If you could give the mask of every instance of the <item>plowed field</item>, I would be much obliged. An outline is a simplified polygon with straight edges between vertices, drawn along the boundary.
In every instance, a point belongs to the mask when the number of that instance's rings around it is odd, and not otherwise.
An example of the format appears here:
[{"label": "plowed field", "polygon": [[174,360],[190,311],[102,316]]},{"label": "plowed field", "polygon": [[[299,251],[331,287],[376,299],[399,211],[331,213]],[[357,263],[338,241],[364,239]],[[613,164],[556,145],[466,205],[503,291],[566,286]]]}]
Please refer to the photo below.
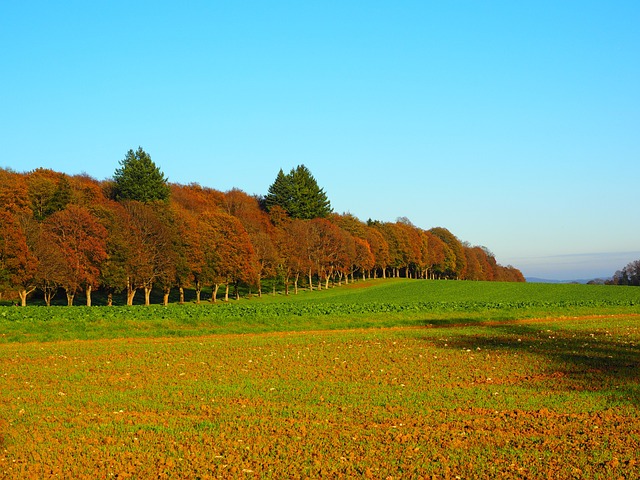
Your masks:
[{"label": "plowed field", "polygon": [[140,339],[117,339],[0,345],[0,478],[515,478],[640,478],[639,317],[630,315],[556,321],[552,319],[479,326],[454,325],[443,328],[404,328]]}]

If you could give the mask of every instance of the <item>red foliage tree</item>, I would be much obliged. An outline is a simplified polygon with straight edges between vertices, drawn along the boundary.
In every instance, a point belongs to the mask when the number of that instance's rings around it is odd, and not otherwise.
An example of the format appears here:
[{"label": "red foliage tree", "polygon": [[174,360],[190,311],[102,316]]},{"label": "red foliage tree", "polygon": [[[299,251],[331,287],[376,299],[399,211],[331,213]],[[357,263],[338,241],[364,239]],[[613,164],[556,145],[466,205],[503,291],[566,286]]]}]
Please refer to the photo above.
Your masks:
[{"label": "red foliage tree", "polygon": [[[338,226],[323,218],[317,218],[312,220],[308,220],[306,225],[308,230],[307,237],[308,241],[307,246],[308,252],[308,256],[318,276],[318,289],[322,288],[321,280],[324,280],[326,289],[328,286],[329,280],[339,262],[340,256],[344,254],[345,245],[343,232]],[[309,274],[309,278],[310,288],[312,288],[312,271],[310,267]]]},{"label": "red foliage tree", "polygon": [[68,305],[72,305],[76,292],[83,287],[86,294],[87,305],[91,306],[91,292],[98,284],[101,262],[107,258],[106,245],[107,231],[87,209],[71,204],[64,209],[49,216],[45,222],[45,228],[51,235],[51,239],[61,252],[65,260],[64,269],[60,277],[60,283],[67,295]]},{"label": "red foliage tree", "polygon": [[224,206],[228,214],[238,218],[247,232],[253,246],[257,262],[256,277],[256,285],[258,289],[258,295],[262,296],[262,278],[275,278],[280,261],[275,242],[275,231],[267,213],[262,210],[257,199],[237,189],[233,189],[225,193]]},{"label": "red foliage tree", "polygon": [[[291,220],[283,217],[276,228],[275,240],[280,260],[279,268],[282,273],[285,287],[285,294],[288,295],[291,279],[293,279],[294,289],[294,294],[298,293],[299,280],[302,275],[314,268],[309,255],[308,238],[309,232],[306,221],[295,219]],[[272,207],[271,213],[277,211],[276,207]]]},{"label": "red foliage tree", "polygon": [[144,288],[145,298],[145,305],[150,305],[150,296],[154,283],[158,280],[165,282],[174,277],[177,257],[175,232],[170,226],[170,215],[164,203],[145,204],[135,201],[128,201],[123,204],[131,219],[130,248],[132,254],[127,265],[127,304],[132,305],[136,289]]},{"label": "red foliage tree", "polygon": [[9,212],[0,210],[0,223],[2,227],[0,231],[0,281],[6,290],[17,290],[22,306],[27,306],[27,296],[37,288],[37,282],[38,262],[28,238],[28,217],[19,218]]},{"label": "red foliage tree", "polygon": [[236,298],[238,298],[238,286],[239,282],[251,283],[255,281],[256,273],[256,263],[255,254],[248,234],[238,219],[225,213],[208,213],[202,215],[201,220],[204,224],[205,234],[210,240],[215,250],[215,256],[208,258],[215,263],[209,267],[213,273],[214,290],[211,299],[216,302],[218,289],[221,284],[225,284],[225,301],[229,300],[229,286],[233,284],[236,288]]}]

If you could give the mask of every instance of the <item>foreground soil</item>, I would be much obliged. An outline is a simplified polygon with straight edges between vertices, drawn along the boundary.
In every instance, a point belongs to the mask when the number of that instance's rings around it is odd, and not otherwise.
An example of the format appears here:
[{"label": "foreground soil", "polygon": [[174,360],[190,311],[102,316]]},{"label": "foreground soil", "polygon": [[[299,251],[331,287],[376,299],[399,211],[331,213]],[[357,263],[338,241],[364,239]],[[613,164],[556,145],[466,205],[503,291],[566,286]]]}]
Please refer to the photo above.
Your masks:
[{"label": "foreground soil", "polygon": [[575,478],[640,478],[640,390],[638,382],[640,332],[637,315],[533,320],[427,328],[213,336],[182,339],[149,339],[12,344],[0,345],[0,478]]}]

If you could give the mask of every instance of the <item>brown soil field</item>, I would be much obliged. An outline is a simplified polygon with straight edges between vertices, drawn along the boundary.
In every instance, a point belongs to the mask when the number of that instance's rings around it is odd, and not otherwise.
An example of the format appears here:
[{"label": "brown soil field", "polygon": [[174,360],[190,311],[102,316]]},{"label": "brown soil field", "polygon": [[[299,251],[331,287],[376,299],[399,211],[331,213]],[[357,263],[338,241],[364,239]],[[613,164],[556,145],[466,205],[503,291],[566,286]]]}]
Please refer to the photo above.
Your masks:
[{"label": "brown soil field", "polygon": [[638,382],[640,332],[636,315],[538,319],[433,328],[405,328],[177,338],[80,341],[0,345],[0,478],[481,478],[640,478],[640,394]]}]

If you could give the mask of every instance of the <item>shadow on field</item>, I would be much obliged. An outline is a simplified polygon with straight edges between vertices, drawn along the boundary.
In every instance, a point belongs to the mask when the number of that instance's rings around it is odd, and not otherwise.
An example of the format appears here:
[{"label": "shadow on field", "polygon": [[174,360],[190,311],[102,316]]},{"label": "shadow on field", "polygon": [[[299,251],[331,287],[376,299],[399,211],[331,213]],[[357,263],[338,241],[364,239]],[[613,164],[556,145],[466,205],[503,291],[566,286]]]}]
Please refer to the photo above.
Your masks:
[{"label": "shadow on field", "polygon": [[640,405],[640,344],[635,333],[618,329],[612,329],[612,334],[603,327],[593,331],[550,328],[550,324],[511,324],[472,325],[483,327],[482,333],[464,332],[472,326],[459,325],[460,329],[447,332],[447,348],[519,353],[541,357],[546,364],[546,373],[553,382],[553,388],[577,391],[594,391],[607,395],[612,403],[623,403]]}]

